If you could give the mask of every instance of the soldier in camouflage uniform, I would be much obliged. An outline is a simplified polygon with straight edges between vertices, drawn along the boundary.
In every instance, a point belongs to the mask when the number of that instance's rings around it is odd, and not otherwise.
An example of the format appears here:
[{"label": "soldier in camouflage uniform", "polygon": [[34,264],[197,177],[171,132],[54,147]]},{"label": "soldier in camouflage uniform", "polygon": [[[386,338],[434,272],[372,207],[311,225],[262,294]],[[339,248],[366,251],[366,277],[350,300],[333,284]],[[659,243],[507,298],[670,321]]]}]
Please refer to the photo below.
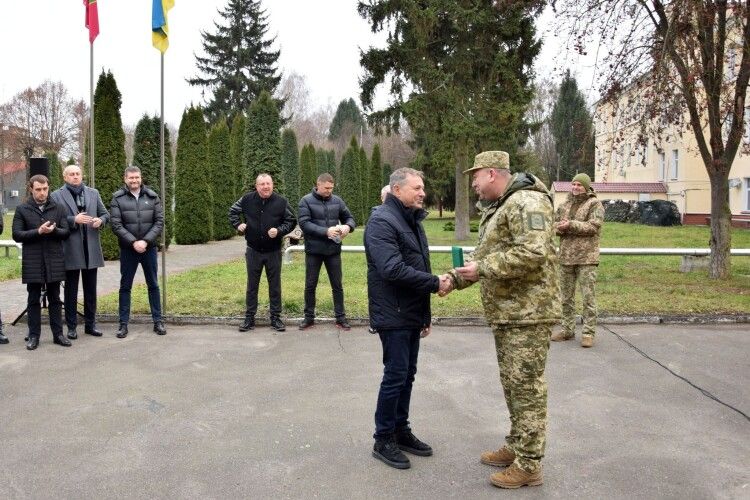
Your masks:
[{"label": "soldier in camouflage uniform", "polygon": [[583,306],[583,323],[581,345],[585,347],[593,347],[597,315],[595,300],[596,273],[599,262],[599,246],[601,228],[604,218],[604,209],[590,185],[591,181],[588,175],[582,173],[575,176],[572,181],[572,189],[566,200],[556,211],[555,222],[555,229],[560,238],[560,253],[559,258],[561,266],[560,274],[562,307],[562,331],[552,336],[553,341],[569,340],[575,338],[575,293],[576,281],[580,283]]},{"label": "soldier in camouflage uniform", "polygon": [[557,259],[554,243],[553,210],[552,199],[545,185],[531,174],[522,173],[510,174],[508,153],[490,150],[476,156],[473,168],[465,172],[473,175],[472,186],[486,205],[482,213],[478,245],[467,266],[451,270],[454,288],[461,289],[479,281],[481,285],[481,296],[486,318],[493,330],[501,381],[510,417],[510,430],[500,450],[482,453],[481,461],[486,464],[507,468],[490,476],[492,484],[505,488],[542,484],[541,460],[544,454],[547,413],[547,387],[544,373],[552,325],[560,319]]}]

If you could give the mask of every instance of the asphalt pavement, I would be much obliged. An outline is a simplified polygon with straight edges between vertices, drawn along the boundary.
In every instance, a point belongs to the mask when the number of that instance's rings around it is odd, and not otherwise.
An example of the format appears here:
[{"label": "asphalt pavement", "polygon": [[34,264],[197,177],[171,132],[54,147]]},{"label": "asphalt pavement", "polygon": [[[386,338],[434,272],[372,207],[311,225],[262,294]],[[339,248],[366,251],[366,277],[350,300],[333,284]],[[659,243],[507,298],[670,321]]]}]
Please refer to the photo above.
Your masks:
[{"label": "asphalt pavement", "polygon": [[698,499],[750,498],[750,332],[747,325],[609,325],[600,327],[594,349],[582,349],[577,342],[552,343],[548,362],[549,420],[543,485],[514,491],[498,490],[487,479],[496,469],[478,463],[481,451],[499,446],[508,424],[490,329],[483,327],[437,327],[422,343],[410,417],[415,434],[436,449],[432,458],[412,457],[412,468],[401,472],[371,458],[374,406],[382,371],[380,342],[362,326],[343,333],[326,323],[304,332],[294,329],[278,334],[265,327],[243,334],[230,325],[172,326],[164,338],[151,333],[149,324],[133,325],[127,339],[116,339],[110,323],[101,339],[83,335],[68,349],[54,345],[45,324],[40,348],[30,352],[23,347],[24,326],[6,327],[12,343],[0,347],[0,499],[33,498],[223,498],[415,498],[661,498]]}]

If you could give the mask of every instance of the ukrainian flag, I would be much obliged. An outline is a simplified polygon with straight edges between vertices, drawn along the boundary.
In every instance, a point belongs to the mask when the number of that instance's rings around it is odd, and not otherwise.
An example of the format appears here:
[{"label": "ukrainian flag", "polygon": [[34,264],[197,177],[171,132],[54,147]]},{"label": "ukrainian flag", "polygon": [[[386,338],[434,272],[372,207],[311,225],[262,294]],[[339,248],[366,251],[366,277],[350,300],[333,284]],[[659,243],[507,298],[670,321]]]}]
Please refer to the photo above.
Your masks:
[{"label": "ukrainian flag", "polygon": [[167,12],[174,6],[174,0],[153,0],[152,7],[152,42],[154,47],[164,53],[167,49],[169,45],[168,36]]}]

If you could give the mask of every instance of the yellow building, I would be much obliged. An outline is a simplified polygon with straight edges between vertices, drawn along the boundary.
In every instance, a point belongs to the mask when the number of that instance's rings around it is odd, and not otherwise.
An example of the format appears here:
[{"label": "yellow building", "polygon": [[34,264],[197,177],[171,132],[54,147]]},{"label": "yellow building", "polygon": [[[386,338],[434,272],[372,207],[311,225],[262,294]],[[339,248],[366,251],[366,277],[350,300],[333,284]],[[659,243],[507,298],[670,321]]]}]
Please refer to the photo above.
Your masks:
[{"label": "yellow building", "polygon": [[[695,138],[690,129],[680,131],[677,127],[665,127],[659,135],[655,132],[647,133],[643,144],[638,139],[644,129],[640,123],[639,98],[640,89],[634,86],[615,103],[598,102],[594,114],[595,140],[595,182],[600,183],[662,183],[665,187],[666,199],[674,202],[682,215],[684,224],[708,224],[711,202],[709,177],[699,153]],[[750,105],[745,110],[745,132],[740,149],[732,165],[729,177],[729,201],[733,225],[746,226],[750,223]],[[605,187],[599,186],[600,190],[606,191]]]}]

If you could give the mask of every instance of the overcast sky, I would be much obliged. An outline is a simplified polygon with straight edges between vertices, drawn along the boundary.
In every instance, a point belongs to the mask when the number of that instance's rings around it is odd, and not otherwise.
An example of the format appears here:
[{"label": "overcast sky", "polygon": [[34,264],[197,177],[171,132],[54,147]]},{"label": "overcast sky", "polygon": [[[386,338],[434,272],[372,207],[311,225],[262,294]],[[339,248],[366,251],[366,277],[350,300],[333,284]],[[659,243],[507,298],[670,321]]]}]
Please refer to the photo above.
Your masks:
[{"label": "overcast sky", "polygon": [[[267,0],[263,3],[268,12],[270,33],[277,36],[277,47],[281,49],[280,70],[300,73],[305,76],[315,108],[350,97],[358,99],[359,55],[359,48],[381,44],[383,37],[372,35],[367,24],[356,12],[356,0]],[[5,102],[22,89],[35,86],[47,79],[63,81],[73,96],[89,100],[89,47],[87,31],[84,27],[84,7],[81,0],[0,0],[0,103]],[[103,68],[113,72],[123,97],[122,115],[125,125],[134,125],[144,113],[157,114],[159,109],[159,52],[151,46],[151,0],[98,0],[100,34],[95,43],[94,63],[95,81]],[[176,127],[185,107],[191,103],[201,104],[200,88],[188,86],[184,79],[195,75],[194,54],[201,46],[200,30],[212,31],[218,8],[224,8],[227,0],[175,0],[175,7],[169,12],[170,47],[165,56],[165,118]],[[558,42],[544,28],[551,16],[545,14],[539,35],[545,38],[545,47],[538,63],[537,73],[547,75],[559,60],[574,61],[558,49]],[[580,85],[585,89],[590,86],[591,71],[579,65],[575,72],[582,75]]]}]

